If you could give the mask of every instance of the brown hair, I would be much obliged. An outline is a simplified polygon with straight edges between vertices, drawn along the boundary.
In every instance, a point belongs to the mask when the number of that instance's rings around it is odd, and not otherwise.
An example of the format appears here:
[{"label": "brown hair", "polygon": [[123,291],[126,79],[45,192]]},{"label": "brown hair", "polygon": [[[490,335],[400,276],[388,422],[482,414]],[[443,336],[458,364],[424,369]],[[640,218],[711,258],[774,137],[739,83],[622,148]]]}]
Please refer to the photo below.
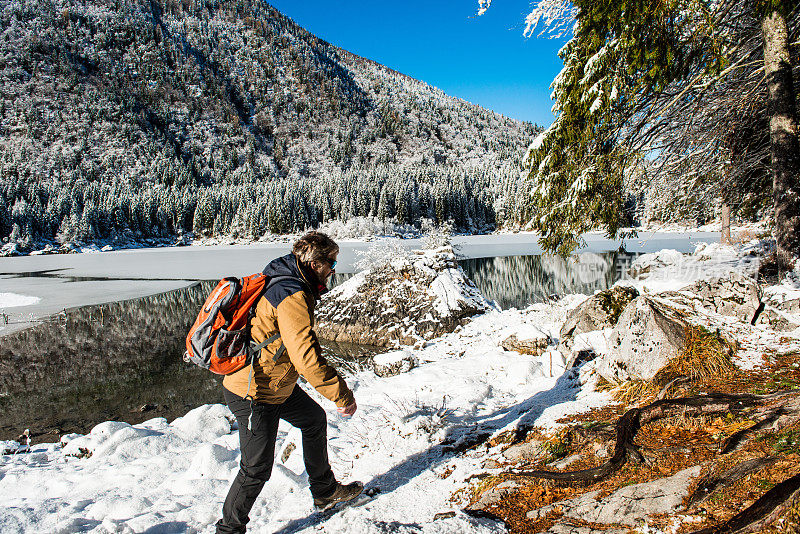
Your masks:
[{"label": "brown hair", "polygon": [[312,231],[300,238],[293,246],[292,252],[302,263],[309,263],[313,261],[328,261],[331,255],[339,251],[339,247],[327,234],[315,231]]}]

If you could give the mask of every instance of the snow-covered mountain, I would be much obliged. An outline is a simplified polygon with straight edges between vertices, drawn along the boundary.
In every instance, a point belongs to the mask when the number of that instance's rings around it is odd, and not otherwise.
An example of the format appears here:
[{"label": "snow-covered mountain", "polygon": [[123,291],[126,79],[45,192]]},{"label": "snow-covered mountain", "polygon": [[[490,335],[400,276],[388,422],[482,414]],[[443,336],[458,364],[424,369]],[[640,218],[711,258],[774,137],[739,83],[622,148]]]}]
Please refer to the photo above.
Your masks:
[{"label": "snow-covered mountain", "polygon": [[494,226],[498,214],[511,213],[516,199],[521,157],[537,129],[449,96],[435,88],[318,39],[264,2],[251,0],[0,0],[1,37],[0,42],[0,234],[21,243],[167,236],[185,232],[259,237],[265,233],[299,230],[330,220],[369,215],[406,224],[426,217],[441,221],[453,219],[457,227],[477,229]]}]

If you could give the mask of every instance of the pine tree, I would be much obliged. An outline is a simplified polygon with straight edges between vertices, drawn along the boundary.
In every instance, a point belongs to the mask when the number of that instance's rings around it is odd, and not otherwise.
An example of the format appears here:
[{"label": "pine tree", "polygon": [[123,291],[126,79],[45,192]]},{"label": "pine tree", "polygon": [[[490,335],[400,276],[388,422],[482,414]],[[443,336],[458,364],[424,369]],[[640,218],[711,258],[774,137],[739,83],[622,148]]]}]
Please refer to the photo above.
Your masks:
[{"label": "pine tree", "polygon": [[12,221],[11,214],[5,201],[4,197],[0,193],[0,241],[3,237],[7,237],[10,233],[12,228]]},{"label": "pine tree", "polygon": [[[567,254],[581,243],[580,233],[599,226],[614,236],[624,222],[624,191],[626,179],[648,151],[664,161],[686,161],[700,165],[720,166],[725,160],[725,151],[731,129],[722,127],[742,89],[727,89],[730,78],[759,69],[751,59],[761,32],[760,21],[784,20],[791,11],[790,1],[748,2],[741,0],[714,2],[678,0],[657,3],[577,0],[571,12],[567,2],[539,2],[529,20],[534,27],[542,17],[563,25],[571,16],[550,18],[555,9],[576,17],[574,36],[560,52],[565,67],[553,82],[557,118],[551,127],[533,142],[528,159],[530,170],[528,185],[533,194],[522,215],[543,235],[542,244],[548,249]],[[799,180],[783,178],[783,188],[774,188],[776,214],[780,215],[778,199],[782,199],[787,216],[777,233],[779,247],[788,247],[797,255],[800,244],[800,196],[793,190]],[[790,124],[796,106],[788,104],[792,86],[790,57],[782,44],[781,75],[774,78],[783,91],[781,110]],[[797,176],[796,126],[793,134],[787,134],[781,149],[786,176]],[[764,29],[765,51],[776,34]],[[730,98],[731,105],[718,105],[719,98]],[[776,105],[771,105],[769,113],[775,113]],[[769,112],[762,102],[762,114]]]}]

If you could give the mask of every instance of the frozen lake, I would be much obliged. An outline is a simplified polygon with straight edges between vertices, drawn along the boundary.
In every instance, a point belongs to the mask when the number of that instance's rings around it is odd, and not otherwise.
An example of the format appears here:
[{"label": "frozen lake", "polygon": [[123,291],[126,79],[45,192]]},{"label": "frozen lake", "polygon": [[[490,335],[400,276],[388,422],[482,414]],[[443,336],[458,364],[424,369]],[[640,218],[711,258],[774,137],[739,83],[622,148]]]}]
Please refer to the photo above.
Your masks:
[{"label": "frozen lake", "polygon": [[[177,247],[125,250],[86,254],[64,254],[0,258],[0,313],[0,337],[71,308],[126,300],[186,287],[199,280],[216,280],[228,275],[241,276],[261,271],[267,262],[290,251],[291,243],[259,243],[250,245]],[[536,256],[542,253],[534,233],[453,237],[454,248],[461,257],[469,259],[518,256]],[[638,238],[626,240],[624,246],[628,253],[638,254],[670,248],[685,252],[693,251],[695,243],[719,241],[719,232],[643,233]],[[338,273],[351,273],[358,258],[357,252],[370,248],[371,242],[341,240]],[[582,253],[599,253],[619,250],[622,241],[605,239],[601,234],[587,234],[585,247],[578,251]],[[416,249],[422,246],[421,239],[395,240],[405,249]],[[27,303],[21,299],[2,298],[3,294],[39,298],[36,303]],[[492,270],[485,261],[481,268]]]}]

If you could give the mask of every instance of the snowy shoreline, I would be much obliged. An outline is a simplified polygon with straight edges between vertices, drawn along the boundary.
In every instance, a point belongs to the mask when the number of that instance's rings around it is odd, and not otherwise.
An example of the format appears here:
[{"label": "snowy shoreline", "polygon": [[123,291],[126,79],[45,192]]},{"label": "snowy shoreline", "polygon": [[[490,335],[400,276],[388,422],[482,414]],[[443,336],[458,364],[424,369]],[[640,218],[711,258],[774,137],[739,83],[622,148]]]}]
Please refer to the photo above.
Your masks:
[{"label": "snowy shoreline", "polygon": [[[241,276],[260,271],[268,261],[289,252],[290,242],[277,242],[242,245],[217,245],[120,250],[91,254],[57,254],[0,258],[0,293],[13,293],[42,299],[37,304],[16,307],[8,312],[11,317],[9,326],[0,321],[0,336],[16,331],[68,309],[81,306],[101,304],[147,296],[186,287],[198,280],[214,280],[226,276]],[[469,236],[454,236],[452,241],[458,255],[464,258],[542,254],[537,235],[532,232]],[[696,242],[712,242],[720,240],[717,232],[650,233],[639,238],[626,240],[626,248],[632,252],[651,252],[665,248],[692,251]],[[338,269],[341,273],[353,272],[358,252],[367,250],[373,243],[368,240],[339,240],[341,247]],[[587,246],[577,252],[616,251],[622,243],[618,240],[610,240],[599,234],[586,234]],[[389,240],[408,250],[422,248],[422,239]],[[0,302],[0,312],[5,308],[4,302]]]},{"label": "snowy shoreline", "polygon": [[[284,455],[299,438],[289,426],[280,426],[276,464],[273,474],[253,510],[251,527],[254,532],[386,532],[503,532],[505,527],[490,520],[473,518],[461,510],[469,499],[464,490],[475,473],[492,473],[491,460],[496,451],[472,446],[477,435],[483,439],[520,427],[556,428],[560,418],[609,403],[609,394],[595,391],[587,368],[564,370],[564,357],[552,347],[536,357],[502,349],[502,342],[512,335],[524,340],[543,334],[555,339],[568,312],[586,298],[575,294],[549,304],[536,304],[521,310],[492,310],[472,319],[467,325],[415,349],[407,347],[420,364],[404,374],[383,378],[366,369],[348,377],[360,405],[353,419],[340,418],[315,391],[309,391],[329,412],[330,457],[335,471],[342,480],[358,479],[381,490],[368,504],[327,517],[314,513],[298,448]],[[101,423],[85,436],[64,436],[61,444],[34,445],[29,452],[2,456],[0,467],[0,530],[27,532],[212,532],[227,488],[238,467],[238,438],[229,412],[223,405],[204,405],[171,422],[158,418],[133,426],[117,422]],[[652,270],[638,283],[642,291],[677,289],[692,280],[743,268],[740,249],[715,245],[701,247],[696,255],[682,256],[667,251],[644,258]],[[769,291],[796,297],[797,287],[776,287]]]}]

